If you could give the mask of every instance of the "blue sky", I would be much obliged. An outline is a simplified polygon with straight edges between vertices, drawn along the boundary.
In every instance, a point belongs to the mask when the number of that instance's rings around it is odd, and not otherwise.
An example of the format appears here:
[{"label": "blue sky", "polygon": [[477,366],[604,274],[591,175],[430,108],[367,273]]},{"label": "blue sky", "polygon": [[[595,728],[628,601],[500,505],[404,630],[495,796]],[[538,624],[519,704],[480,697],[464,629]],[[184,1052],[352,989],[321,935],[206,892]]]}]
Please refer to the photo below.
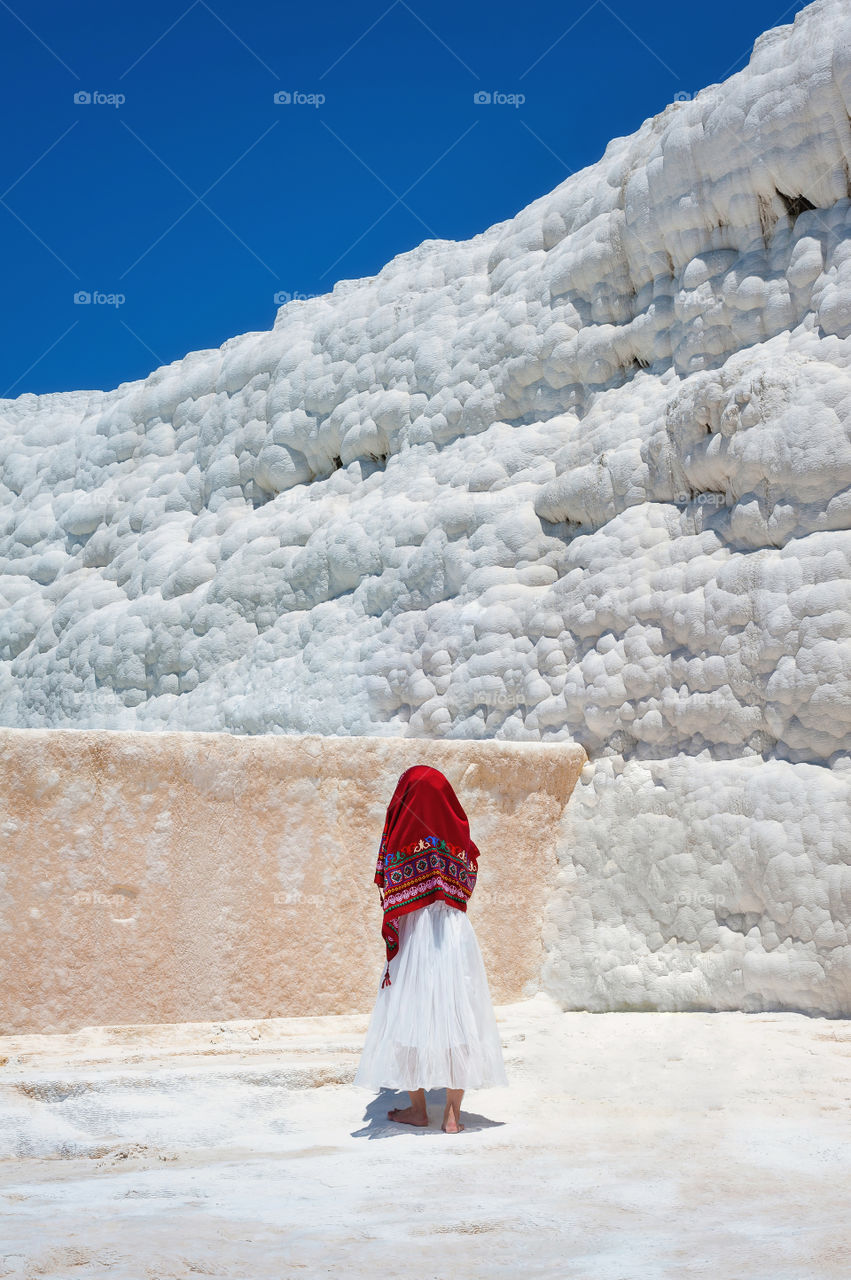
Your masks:
[{"label": "blue sky", "polygon": [[215,347],[237,333],[271,328],[279,295],[321,295],[339,279],[372,275],[390,258],[429,238],[466,239],[514,213],[602,155],[609,138],[630,133],[676,97],[725,79],[744,66],[759,32],[791,20],[804,4],[762,0],[715,0],[710,10],[677,0],[486,3],[481,0],[315,0],[311,3],[265,0],[195,0],[115,5],[114,0],[0,0],[0,86],[4,118],[0,209],[5,331],[0,356],[0,396],[118,386],[196,349]]}]

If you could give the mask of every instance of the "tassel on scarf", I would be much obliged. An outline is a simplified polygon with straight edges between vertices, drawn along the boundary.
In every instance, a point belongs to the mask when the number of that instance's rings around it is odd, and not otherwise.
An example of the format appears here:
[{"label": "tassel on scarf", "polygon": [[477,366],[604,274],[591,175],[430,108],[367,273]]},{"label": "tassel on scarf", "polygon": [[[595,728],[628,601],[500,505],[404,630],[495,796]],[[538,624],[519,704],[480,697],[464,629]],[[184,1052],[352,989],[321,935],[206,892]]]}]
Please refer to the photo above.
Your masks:
[{"label": "tassel on scarf", "polygon": [[388,964],[384,978],[381,985],[383,989],[387,985],[392,985],[391,980],[389,974],[389,964]]}]

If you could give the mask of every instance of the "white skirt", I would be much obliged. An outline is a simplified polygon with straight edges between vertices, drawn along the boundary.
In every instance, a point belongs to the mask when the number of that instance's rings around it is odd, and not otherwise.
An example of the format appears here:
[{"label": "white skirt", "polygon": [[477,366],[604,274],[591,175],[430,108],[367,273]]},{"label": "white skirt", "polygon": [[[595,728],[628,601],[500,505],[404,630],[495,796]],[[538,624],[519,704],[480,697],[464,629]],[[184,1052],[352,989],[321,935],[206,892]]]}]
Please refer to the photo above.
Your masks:
[{"label": "white skirt", "polygon": [[371,1089],[391,1088],[409,1091],[445,1087],[463,1089],[508,1085],[501,1042],[478,942],[467,914],[439,900],[396,919],[400,947],[389,964],[391,984],[378,989],[354,1085]]}]

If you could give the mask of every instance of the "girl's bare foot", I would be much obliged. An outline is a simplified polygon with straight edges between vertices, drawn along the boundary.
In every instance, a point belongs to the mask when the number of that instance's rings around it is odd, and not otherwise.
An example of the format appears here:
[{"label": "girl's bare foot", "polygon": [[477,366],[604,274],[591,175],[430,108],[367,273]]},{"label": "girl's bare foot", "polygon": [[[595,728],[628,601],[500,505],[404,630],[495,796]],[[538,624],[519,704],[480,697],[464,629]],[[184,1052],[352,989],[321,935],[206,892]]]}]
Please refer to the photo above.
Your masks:
[{"label": "girl's bare foot", "polygon": [[460,1122],[460,1107],[464,1090],[446,1088],[446,1100],[442,1128],[445,1133],[457,1133],[463,1131],[464,1127]]},{"label": "girl's bare foot", "polygon": [[395,1108],[388,1111],[388,1118],[392,1121],[411,1124],[420,1127],[428,1125],[428,1115],[416,1110],[411,1105],[403,1109],[399,1108]]}]

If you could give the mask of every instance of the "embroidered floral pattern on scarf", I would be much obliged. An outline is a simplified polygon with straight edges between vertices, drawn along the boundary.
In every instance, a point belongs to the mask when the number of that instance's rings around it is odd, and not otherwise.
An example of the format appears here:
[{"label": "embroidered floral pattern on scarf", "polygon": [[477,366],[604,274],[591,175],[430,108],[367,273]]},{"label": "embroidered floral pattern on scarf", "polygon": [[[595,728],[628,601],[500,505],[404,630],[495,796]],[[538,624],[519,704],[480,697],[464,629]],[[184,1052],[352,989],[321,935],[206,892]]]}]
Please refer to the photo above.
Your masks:
[{"label": "embroidered floral pattern on scarf", "polygon": [[400,776],[387,809],[374,880],[380,888],[383,911],[382,936],[386,944],[387,968],[382,986],[391,985],[389,963],[399,950],[399,932],[393,920],[440,900],[464,913],[475,884],[479,851],[471,837],[467,817],[449,781],[439,770],[427,765],[414,765]]},{"label": "embroidered floral pattern on scarf", "polygon": [[434,901],[443,900],[463,911],[475,886],[477,868],[466,852],[437,837],[427,836],[413,844],[388,852],[382,839],[374,880],[382,890],[382,902],[385,914],[382,935],[386,943],[388,963],[398,950],[398,931],[391,918],[413,911]]}]

